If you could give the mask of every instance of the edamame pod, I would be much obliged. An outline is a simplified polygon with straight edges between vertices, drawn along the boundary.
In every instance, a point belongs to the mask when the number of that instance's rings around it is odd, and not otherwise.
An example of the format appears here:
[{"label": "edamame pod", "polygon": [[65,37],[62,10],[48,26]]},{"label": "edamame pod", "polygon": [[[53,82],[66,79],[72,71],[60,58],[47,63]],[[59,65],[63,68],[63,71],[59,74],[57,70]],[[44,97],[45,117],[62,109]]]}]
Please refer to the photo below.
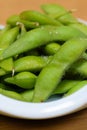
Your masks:
[{"label": "edamame pod", "polygon": [[0,68],[0,76],[6,75],[7,73],[4,69]]},{"label": "edamame pod", "polygon": [[48,16],[37,11],[32,11],[29,10],[25,11],[20,14],[20,18],[28,21],[35,22],[37,21],[40,25],[57,25],[58,26],[63,25],[61,23],[53,19]]},{"label": "edamame pod", "polygon": [[27,56],[23,57],[19,59],[14,62],[14,70],[17,72],[28,70],[27,71],[35,72],[40,71],[43,67],[47,65],[51,59],[51,57],[41,56]]},{"label": "edamame pod", "polygon": [[53,42],[48,44],[43,48],[43,52],[47,55],[52,55],[56,53],[59,49],[61,47],[60,44]]},{"label": "edamame pod", "polygon": [[82,23],[78,23],[80,22],[74,24],[70,24],[69,26],[74,27],[78,29],[87,35],[87,25]]},{"label": "edamame pod", "polygon": [[59,41],[66,41],[72,38],[79,37],[86,37],[86,35],[77,29],[70,27],[66,26],[68,27],[64,26],[59,27],[51,26],[43,26],[45,27],[36,28],[38,29],[33,29],[33,30],[28,32],[19,39],[17,40],[11,45],[6,49],[0,57],[0,60],[2,60],[9,57],[14,56],[17,54],[18,54],[28,51],[46,44],[50,42],[61,40]]},{"label": "edamame pod", "polygon": [[32,88],[31,90],[27,90],[21,93],[22,97],[28,102],[31,102],[33,97],[34,91]]},{"label": "edamame pod", "polygon": [[67,92],[64,96],[65,97],[70,95],[77,91],[86,85],[87,85],[87,80],[83,80],[85,81],[81,81],[78,83]]},{"label": "edamame pod", "polygon": [[87,39],[81,38],[77,38],[79,39],[72,39],[68,41],[63,44],[58,52],[54,55],[52,60],[47,66],[43,68],[38,77],[35,85],[35,90],[33,100],[33,102],[42,102],[48,99],[48,98],[52,93],[57,86],[61,80],[61,79],[65,72],[70,66],[73,63],[78,59],[79,59],[79,58],[86,49],[87,47]]},{"label": "edamame pod", "polygon": [[53,19],[54,18],[59,21],[63,24],[65,25],[68,24],[73,23],[77,23],[78,22],[76,18],[71,14],[71,11],[66,10],[63,6],[56,4],[45,4],[41,6],[44,11],[52,17],[53,15]]},{"label": "edamame pod", "polygon": [[5,32],[7,33],[3,33],[5,34],[1,37],[0,42],[0,56],[6,48],[12,43],[16,40],[17,36],[19,33],[19,29],[20,28],[16,27],[11,29],[7,31]]},{"label": "edamame pod", "polygon": [[13,27],[15,27],[17,22],[21,21],[20,20],[20,19],[19,15],[15,14],[11,16],[7,19],[6,23],[12,26]]},{"label": "edamame pod", "polygon": [[79,80],[63,80],[63,82],[62,80],[54,91],[53,94],[63,94],[67,92],[76,85],[76,84],[80,82]]},{"label": "edamame pod", "polygon": [[67,10],[62,6],[58,4],[43,4],[42,6],[41,4],[41,9],[47,14],[59,14],[57,15],[62,14],[63,14],[67,12]]},{"label": "edamame pod", "polygon": [[10,25],[6,25],[6,26],[1,28],[0,35],[0,40],[1,42],[2,38],[9,29],[11,28]]},{"label": "edamame pod", "polygon": [[21,94],[18,93],[14,91],[6,90],[0,88],[0,94],[2,94],[8,97],[18,100],[25,101],[21,95]]},{"label": "edamame pod", "polygon": [[68,72],[69,73],[70,73],[74,75],[78,74],[84,78],[86,78],[87,76],[87,61],[85,60],[80,60],[78,61],[71,66]]},{"label": "edamame pod", "polygon": [[12,71],[14,67],[13,63],[13,59],[11,58],[7,58],[9,59],[6,59],[0,62],[0,67],[6,71],[10,71],[11,72]]},{"label": "edamame pod", "polygon": [[7,24],[9,24],[13,27],[14,27],[18,24],[17,23],[21,22],[20,23],[24,24],[25,28],[28,29],[37,28],[39,25],[39,23],[35,21],[36,22],[32,22],[21,19],[19,15],[14,15],[10,16],[7,20]]},{"label": "edamame pod", "polygon": [[[63,80],[65,81],[61,81],[57,87],[52,94],[52,95],[59,94],[63,94],[67,92],[78,83],[82,81],[76,80]],[[31,102],[33,98],[34,93],[34,89],[30,89],[32,90],[27,90],[21,93],[21,95],[22,95],[25,100],[26,98],[26,101]]]},{"label": "edamame pod", "polygon": [[67,12],[67,13],[55,19],[61,22],[62,24],[67,25],[73,23],[78,23],[78,20],[72,16],[71,12]]},{"label": "edamame pod", "polygon": [[32,22],[25,20],[21,19],[20,22],[24,24],[24,25],[27,30],[37,28],[40,26],[38,22]]},{"label": "edamame pod", "polygon": [[5,81],[9,83],[14,84],[20,87],[25,89],[29,89],[33,88],[36,81],[37,76],[35,74],[28,72],[21,72],[16,75],[15,76],[6,78]]}]

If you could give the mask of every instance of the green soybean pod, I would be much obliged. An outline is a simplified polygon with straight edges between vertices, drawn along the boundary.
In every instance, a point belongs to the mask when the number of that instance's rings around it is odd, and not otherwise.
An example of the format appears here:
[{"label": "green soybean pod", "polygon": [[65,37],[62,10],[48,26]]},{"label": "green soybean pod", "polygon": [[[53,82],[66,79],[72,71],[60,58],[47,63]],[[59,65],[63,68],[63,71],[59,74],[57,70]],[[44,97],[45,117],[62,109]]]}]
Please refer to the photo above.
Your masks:
[{"label": "green soybean pod", "polygon": [[15,27],[17,22],[19,22],[21,20],[19,16],[20,15],[15,14],[13,15],[12,15],[9,17],[8,18],[6,22],[8,24],[12,26],[13,27]]},{"label": "green soybean pod", "polygon": [[71,65],[73,63],[77,60],[78,60],[82,53],[86,50],[87,46],[87,39],[81,38],[83,39],[80,38],[76,39],[72,39],[68,41],[63,44],[58,52],[54,55],[52,60],[47,66],[43,68],[38,77],[35,85],[35,90],[33,98],[33,102],[42,102],[48,99],[52,93],[56,88],[59,83],[65,72]]},{"label": "green soybean pod", "polygon": [[82,23],[78,22],[79,23],[69,24],[69,26],[74,27],[78,29],[87,35],[87,25]]},{"label": "green soybean pod", "polygon": [[21,95],[22,94],[16,93],[18,92],[7,90],[3,90],[5,89],[0,88],[0,94],[2,94],[10,98],[12,98],[18,100],[25,101]]},{"label": "green soybean pod", "polygon": [[37,28],[41,25],[39,23],[35,21],[36,22],[31,22],[27,20],[21,19],[19,22],[23,23],[25,27],[27,30]]},{"label": "green soybean pod", "polygon": [[13,69],[14,66],[13,63],[14,65],[13,60],[12,58],[7,58],[9,59],[6,59],[0,62],[0,66],[3,70],[4,68],[4,71],[8,71],[6,72],[10,71],[10,73]]},{"label": "green soybean pod", "polygon": [[4,50],[12,43],[15,41],[19,32],[19,28],[17,27],[16,27],[11,29],[7,31],[6,30],[6,34],[5,32],[2,38],[1,36],[0,43],[0,56]]},{"label": "green soybean pod", "polygon": [[78,23],[78,20],[72,16],[74,15],[71,14],[71,12],[69,12],[55,19],[61,22],[62,24],[67,25],[71,24],[72,23]]},{"label": "green soybean pod", "polygon": [[61,47],[60,44],[56,43],[57,42],[53,42],[48,44],[43,48],[43,52],[47,55],[52,55],[56,53],[60,48]]},{"label": "green soybean pod", "polygon": [[0,34],[1,36],[3,34],[11,28],[10,25],[7,24],[4,28],[3,26],[2,29],[0,31],[1,31]]},{"label": "green soybean pod", "polygon": [[27,90],[21,93],[22,97],[28,102],[32,102],[33,94],[34,94],[34,90],[32,89],[28,90]]},{"label": "green soybean pod", "polygon": [[[78,83],[81,81],[78,80],[63,80],[65,81],[61,81],[57,87],[52,94],[52,95],[59,94],[63,94],[67,92],[68,91]],[[33,97],[34,93],[34,89],[30,89],[32,90],[27,90],[21,93],[21,94],[26,101],[31,102],[32,102]]]},{"label": "green soybean pod", "polygon": [[64,15],[70,11],[67,11],[63,6],[56,4],[44,4],[40,6],[42,7],[41,8],[44,12],[45,13],[50,17],[53,17],[51,18],[56,19],[56,18],[59,19],[57,18],[61,16]]},{"label": "green soybean pod", "polygon": [[11,29],[11,26],[8,24],[7,23],[5,27],[3,26],[0,30],[1,31],[0,34],[1,36],[3,34],[10,29]]},{"label": "green soybean pod", "polygon": [[25,28],[28,29],[37,28],[39,25],[39,23],[35,21],[36,22],[32,22],[21,19],[19,15],[16,14],[11,16],[7,19],[7,24],[11,25],[13,27],[17,26],[17,22],[18,24],[19,22],[23,24],[24,24]]},{"label": "green soybean pod", "polygon": [[53,94],[53,95],[56,94],[63,94],[67,92],[77,84],[81,81],[77,80],[64,80],[62,81],[61,81],[54,91]]},{"label": "green soybean pod", "polygon": [[6,75],[7,73],[4,69],[0,68],[0,76]]},{"label": "green soybean pod", "polygon": [[37,11],[29,10],[25,10],[27,11],[23,11],[20,15],[20,18],[28,21],[35,22],[37,21],[40,25],[48,25],[46,24],[51,25],[61,26],[62,24],[54,19],[53,19],[50,17]]},{"label": "green soybean pod", "polygon": [[64,97],[68,96],[81,89],[81,88],[86,86],[87,84],[87,80],[82,80],[84,81],[81,81],[78,83],[67,92],[64,96]]},{"label": "green soybean pod", "polygon": [[35,72],[40,71],[43,67],[47,65],[51,59],[51,57],[41,56],[26,56],[21,58],[20,58],[14,62],[14,70],[15,72],[28,71]]},{"label": "green soybean pod", "polygon": [[58,15],[66,13],[67,11],[64,7],[58,4],[43,4],[42,6],[41,4],[41,9],[47,14],[57,14]]},{"label": "green soybean pod", "polygon": [[3,36],[11,27],[10,25],[7,25],[1,29],[0,34],[0,40],[1,40]]},{"label": "green soybean pod", "polygon": [[86,35],[77,29],[70,27],[63,26],[59,27],[51,26],[46,26],[42,27],[39,28],[35,29],[34,29],[28,32],[19,39],[17,40],[6,49],[0,57],[0,60],[2,60],[9,57],[16,56],[14,55],[19,54],[33,49],[41,46],[46,44],[50,42],[56,41],[60,40],[58,41],[66,41],[72,38],[79,37],[86,37]]},{"label": "green soybean pod", "polygon": [[78,61],[71,66],[68,72],[69,73],[70,73],[74,75],[78,74],[84,78],[86,78],[87,76],[87,61],[85,60],[80,60]]},{"label": "green soybean pod", "polygon": [[36,81],[37,76],[34,74],[30,72],[21,72],[16,75],[12,77],[5,78],[5,82],[6,82],[17,85],[18,86],[25,89],[29,89],[33,88]]},{"label": "green soybean pod", "polygon": [[72,23],[77,23],[77,19],[71,14],[71,11],[66,10],[63,6],[56,4],[45,4],[41,6],[43,10],[47,13],[52,17],[53,15],[53,19],[54,18],[59,21],[63,24],[66,24],[64,25]]}]

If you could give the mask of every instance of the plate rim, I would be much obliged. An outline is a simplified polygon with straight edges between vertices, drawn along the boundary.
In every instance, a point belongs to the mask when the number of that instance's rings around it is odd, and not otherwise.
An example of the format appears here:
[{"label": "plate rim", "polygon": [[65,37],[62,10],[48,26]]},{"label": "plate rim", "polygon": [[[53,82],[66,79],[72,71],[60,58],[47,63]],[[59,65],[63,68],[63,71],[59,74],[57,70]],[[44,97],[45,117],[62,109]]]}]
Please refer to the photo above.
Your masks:
[{"label": "plate rim", "polygon": [[[85,86],[73,94],[64,98],[54,101],[42,103],[31,103],[20,101],[4,96],[1,93],[0,96],[0,102],[2,105],[0,106],[0,110],[1,114],[6,115],[13,117],[28,119],[45,119],[57,117],[69,114],[70,113],[72,113],[87,107],[87,85],[85,85]],[[83,95],[84,92],[84,97]]]}]

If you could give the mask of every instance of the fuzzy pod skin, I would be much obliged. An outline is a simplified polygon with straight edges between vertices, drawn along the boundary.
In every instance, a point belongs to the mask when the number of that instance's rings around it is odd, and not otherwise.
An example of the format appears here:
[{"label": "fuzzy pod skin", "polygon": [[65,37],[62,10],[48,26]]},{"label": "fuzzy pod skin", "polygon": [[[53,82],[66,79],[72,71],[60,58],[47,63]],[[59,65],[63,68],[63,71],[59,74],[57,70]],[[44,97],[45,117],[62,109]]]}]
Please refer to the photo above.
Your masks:
[{"label": "fuzzy pod skin", "polygon": [[7,82],[11,84],[14,84],[20,87],[25,89],[29,89],[33,88],[36,81],[37,76],[32,73],[28,72],[21,72],[16,75],[12,77],[9,77],[5,79],[5,82]]},{"label": "fuzzy pod skin", "polygon": [[67,92],[64,96],[64,97],[68,96],[81,89],[81,88],[86,86],[87,84],[87,80],[82,80],[84,81],[81,81],[78,83]]},{"label": "fuzzy pod skin", "polygon": [[67,13],[55,19],[61,22],[62,24],[67,25],[71,24],[72,23],[78,23],[78,20],[72,16],[74,15],[71,14],[71,12],[67,12]]},{"label": "fuzzy pod skin", "polygon": [[37,11],[28,10],[26,11],[25,11],[20,14],[20,18],[28,21],[35,22],[37,21],[40,25],[57,25],[58,26],[63,25],[61,23],[53,19],[48,16]]},{"label": "fuzzy pod skin", "polygon": [[28,102],[32,102],[33,94],[34,94],[34,90],[32,88],[31,90],[27,90],[21,93],[22,97]]},{"label": "fuzzy pod skin", "polygon": [[57,43],[53,42],[48,44],[43,48],[43,53],[45,53],[47,55],[53,55],[60,49],[61,45]]},{"label": "fuzzy pod skin", "polygon": [[78,22],[76,18],[71,14],[71,11],[66,10],[63,6],[56,4],[45,4],[41,6],[42,10],[49,15],[55,19],[59,21],[63,24],[66,25],[72,23],[77,23]]},{"label": "fuzzy pod skin", "polygon": [[0,56],[6,48],[15,41],[19,33],[19,27],[15,27],[5,32],[3,36],[1,37],[0,42]]},{"label": "fuzzy pod skin", "polygon": [[37,22],[33,22],[22,19],[19,21],[19,22],[23,24],[24,24],[25,28],[28,30],[40,27],[40,24]]},{"label": "fuzzy pod skin", "polygon": [[[9,77],[5,79],[6,82],[17,85],[18,86],[25,89],[29,89],[33,88],[35,83],[36,77],[35,75],[29,72],[22,72],[20,73],[19,73],[13,77]],[[20,81],[21,81],[21,82],[20,83]]]},{"label": "fuzzy pod skin", "polygon": [[7,24],[11,25],[11,27],[15,27],[17,22],[19,22],[21,20],[19,16],[20,15],[15,14],[13,15],[12,15],[9,17],[8,18],[6,21]]},{"label": "fuzzy pod skin", "polygon": [[4,69],[0,68],[0,76],[6,75],[7,73]]},{"label": "fuzzy pod skin", "polygon": [[73,27],[78,29],[87,35],[87,25],[84,24],[79,22],[80,23],[70,24],[69,26]]},{"label": "fuzzy pod skin", "polygon": [[83,39],[79,38],[80,39],[73,39],[66,42],[62,45],[60,50],[54,55],[52,60],[47,66],[43,68],[38,77],[35,85],[35,91],[34,93],[33,102],[42,102],[48,99],[57,86],[61,80],[61,79],[65,72],[70,66],[73,63],[77,60],[79,59],[79,58],[86,49],[87,47],[87,39]]},{"label": "fuzzy pod skin", "polygon": [[70,73],[74,75],[79,74],[79,76],[82,76],[83,78],[87,78],[87,61],[83,59],[81,60],[80,60],[73,64],[68,71],[69,75]]},{"label": "fuzzy pod skin", "polygon": [[4,35],[11,27],[10,25],[6,25],[3,29],[0,30],[0,41]]},{"label": "fuzzy pod skin", "polygon": [[10,98],[12,98],[18,100],[25,101],[21,95],[21,94],[18,93],[14,91],[6,90],[0,88],[0,94],[2,94]]},{"label": "fuzzy pod skin", "polygon": [[67,12],[67,11],[63,6],[56,4],[43,4],[42,6],[41,4],[41,9],[47,14],[63,14]]},{"label": "fuzzy pod skin", "polygon": [[3,70],[4,68],[4,71],[8,72],[9,70],[11,72],[13,69],[14,66],[13,63],[14,65],[13,60],[12,58],[7,58],[9,59],[6,59],[0,62],[0,66]]},{"label": "fuzzy pod skin", "polygon": [[[63,94],[67,92],[78,83],[81,81],[78,80],[65,80],[59,83],[59,84],[52,94],[52,95],[59,94]],[[33,97],[34,93],[34,89],[30,89],[32,90],[27,90],[21,93],[21,95],[22,95],[25,100],[26,98],[26,101],[31,102],[32,102]]]},{"label": "fuzzy pod skin", "polygon": [[39,22],[38,24],[35,20],[35,22],[31,22],[26,20],[21,19],[20,16],[15,14],[15,15],[10,16],[7,20],[7,24],[11,25],[11,27],[13,27],[17,26],[18,22],[19,23],[25,24],[24,25],[26,29],[30,29],[39,27]]},{"label": "fuzzy pod skin", "polygon": [[51,59],[51,57],[41,56],[27,56],[20,58],[14,62],[14,68],[15,72],[28,71],[35,72],[39,71],[48,64]]},{"label": "fuzzy pod skin", "polygon": [[9,57],[14,56],[21,53],[28,51],[46,44],[50,42],[61,40],[59,41],[66,41],[72,38],[79,37],[86,37],[86,35],[77,29],[70,27],[63,26],[59,27],[51,26],[44,26],[36,29],[34,29],[28,32],[19,39],[17,40],[11,45],[6,49],[0,57],[0,60],[2,60]]},{"label": "fuzzy pod skin", "polygon": [[65,80],[61,81],[54,91],[53,94],[53,95],[56,94],[63,94],[70,90],[72,88],[78,83],[81,81],[78,80]]}]

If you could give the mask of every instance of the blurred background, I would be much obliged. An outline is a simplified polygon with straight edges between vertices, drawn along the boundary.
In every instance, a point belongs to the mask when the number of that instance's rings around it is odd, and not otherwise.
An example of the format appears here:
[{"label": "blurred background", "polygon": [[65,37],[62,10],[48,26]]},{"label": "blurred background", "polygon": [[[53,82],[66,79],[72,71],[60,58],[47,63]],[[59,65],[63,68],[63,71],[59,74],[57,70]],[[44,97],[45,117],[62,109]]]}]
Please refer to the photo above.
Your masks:
[{"label": "blurred background", "polygon": [[74,12],[73,15],[77,17],[81,18],[85,20],[87,20],[87,12],[86,14],[87,10],[87,1],[85,0],[0,0],[0,24],[4,24],[6,23],[6,19],[11,15],[13,14],[17,14],[24,10],[29,10],[27,9],[32,10],[37,10],[41,11],[40,6],[41,4],[48,3],[58,3],[62,5],[68,9],[74,9],[78,10]]}]

